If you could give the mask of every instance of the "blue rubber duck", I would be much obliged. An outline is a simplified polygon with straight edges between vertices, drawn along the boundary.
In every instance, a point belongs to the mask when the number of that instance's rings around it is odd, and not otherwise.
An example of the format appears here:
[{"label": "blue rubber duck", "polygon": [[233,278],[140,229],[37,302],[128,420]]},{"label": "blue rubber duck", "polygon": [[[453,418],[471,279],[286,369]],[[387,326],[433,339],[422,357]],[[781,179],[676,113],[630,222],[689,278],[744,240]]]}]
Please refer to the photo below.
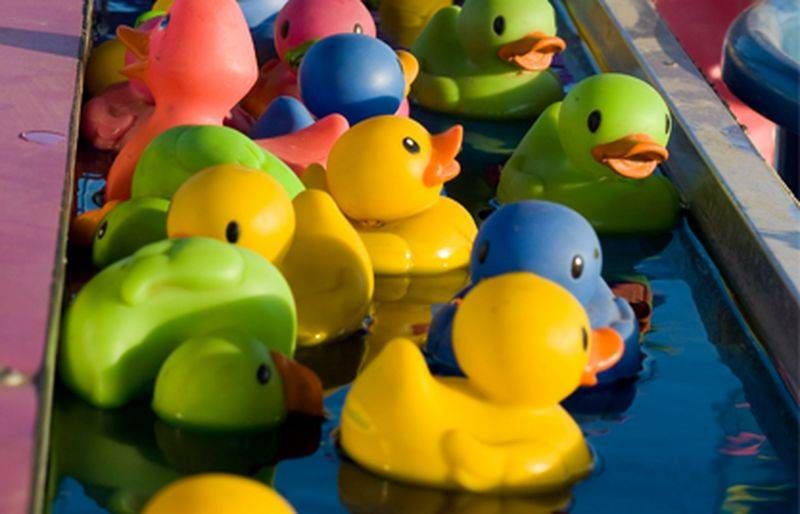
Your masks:
[{"label": "blue rubber duck", "polygon": [[621,360],[612,368],[598,375],[599,384],[604,384],[635,375],[639,370],[641,359],[638,322],[632,308],[626,300],[615,296],[601,276],[602,254],[599,239],[588,221],[572,209],[555,203],[531,200],[504,205],[489,217],[480,228],[471,253],[470,284],[451,301],[436,312],[432,321],[425,350],[432,369],[437,373],[451,375],[462,374],[452,349],[451,335],[454,316],[462,298],[481,280],[510,272],[528,271],[552,280],[569,290],[582,304],[588,313],[593,328],[609,327],[617,331],[625,342],[625,351]]},{"label": "blue rubber duck", "polygon": [[289,96],[280,96],[271,102],[266,110],[250,129],[248,135],[253,139],[263,139],[277,137],[293,133],[311,126],[315,121],[314,117],[300,100]]}]

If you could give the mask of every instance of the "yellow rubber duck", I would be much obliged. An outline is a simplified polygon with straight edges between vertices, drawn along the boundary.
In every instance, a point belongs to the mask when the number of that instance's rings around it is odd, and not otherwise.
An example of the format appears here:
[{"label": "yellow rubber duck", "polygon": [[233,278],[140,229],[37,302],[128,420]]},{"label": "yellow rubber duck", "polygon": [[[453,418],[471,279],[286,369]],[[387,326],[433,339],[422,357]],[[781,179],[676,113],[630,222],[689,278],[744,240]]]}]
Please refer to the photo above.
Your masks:
[{"label": "yellow rubber duck", "polygon": [[252,479],[230,474],[201,474],[180,479],[163,488],[144,507],[142,514],[295,514],[295,511],[290,504],[275,491],[263,484]]},{"label": "yellow rubber duck", "polygon": [[467,377],[433,377],[418,347],[407,339],[396,339],[356,378],[342,411],[341,445],[351,458],[370,471],[394,479],[442,488],[498,493],[505,492],[536,493],[560,490],[591,471],[592,456],[577,424],[558,403],[583,383],[594,383],[597,373],[613,365],[622,356],[623,342],[614,330],[591,331],[589,320],[579,301],[558,284],[529,273],[510,273],[482,281],[465,297],[454,321],[453,337],[455,354]]},{"label": "yellow rubber duck", "polygon": [[381,275],[413,275],[436,274],[466,267],[477,230],[474,220],[460,204],[441,195],[443,184],[459,175],[460,167],[455,158],[461,147],[464,129],[458,124],[440,135],[432,135],[421,125],[412,119],[392,116],[378,116],[355,125],[336,142],[329,156],[326,170],[316,164],[307,169],[303,179],[307,186],[328,191],[359,233],[369,253],[375,273]]},{"label": "yellow rubber duck", "polygon": [[94,96],[112,85],[121,83],[129,80],[120,71],[125,65],[125,58],[126,48],[117,38],[112,38],[93,48],[87,62],[85,74],[85,87],[90,97]]},{"label": "yellow rubber duck", "polygon": [[379,7],[381,31],[396,45],[401,47],[410,48],[433,16],[440,9],[452,5],[452,0],[382,0]]},{"label": "yellow rubber duck", "polygon": [[283,187],[267,173],[237,165],[225,164],[206,169],[187,180],[174,194],[167,218],[167,233],[169,237],[207,236],[252,249],[279,267],[291,287],[298,311],[298,344],[307,346],[335,339],[360,329],[368,312],[374,288],[373,269],[364,244],[328,194],[319,190],[306,190],[291,200]]}]

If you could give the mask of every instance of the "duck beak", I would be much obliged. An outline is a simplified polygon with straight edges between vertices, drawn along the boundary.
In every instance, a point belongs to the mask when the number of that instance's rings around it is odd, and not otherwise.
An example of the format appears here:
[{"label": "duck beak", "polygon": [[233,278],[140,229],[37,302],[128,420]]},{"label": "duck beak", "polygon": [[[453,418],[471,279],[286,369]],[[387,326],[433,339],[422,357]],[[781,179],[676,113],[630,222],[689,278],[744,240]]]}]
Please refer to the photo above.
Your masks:
[{"label": "duck beak", "polygon": [[409,52],[403,50],[399,50],[396,52],[404,76],[405,84],[404,96],[408,96],[411,86],[418,75],[419,71],[419,64],[414,55]]},{"label": "duck beak", "polygon": [[277,352],[270,352],[274,363],[283,381],[286,406],[288,412],[318,417],[323,417],[323,406],[322,385],[320,380],[315,373],[308,368]]},{"label": "duck beak", "polygon": [[119,26],[116,31],[118,40],[139,59],[143,61],[147,59],[149,53],[150,35],[149,31],[139,30],[126,26]]},{"label": "duck beak", "polygon": [[596,146],[591,150],[592,155],[596,161],[608,167],[621,176],[633,179],[645,179],[653,173],[657,165],[665,161],[669,156],[668,150],[656,142],[648,135],[638,133],[629,135],[609,143]]},{"label": "duck beak", "polygon": [[614,330],[608,327],[592,330],[589,348],[589,360],[583,373],[581,380],[581,385],[586,386],[593,386],[597,384],[597,374],[610,368],[616,364],[622,356],[624,351],[624,343],[620,335]]},{"label": "duck beak", "polygon": [[423,183],[428,187],[433,187],[438,186],[456,177],[460,171],[460,165],[455,159],[461,148],[463,137],[463,127],[460,125],[455,125],[443,133],[431,137],[432,145],[432,153],[430,161],[423,174]]},{"label": "duck beak", "polygon": [[502,46],[498,53],[499,58],[528,71],[541,71],[549,68],[555,53],[561,52],[567,47],[564,40],[555,36],[549,36],[541,31],[535,31],[517,40]]}]

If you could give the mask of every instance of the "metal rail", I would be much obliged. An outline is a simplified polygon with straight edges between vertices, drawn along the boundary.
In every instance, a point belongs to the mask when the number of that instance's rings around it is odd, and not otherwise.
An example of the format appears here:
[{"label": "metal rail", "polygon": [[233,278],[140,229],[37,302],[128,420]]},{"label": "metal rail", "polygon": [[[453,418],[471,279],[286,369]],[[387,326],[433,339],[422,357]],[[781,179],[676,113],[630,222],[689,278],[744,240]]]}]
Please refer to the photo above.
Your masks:
[{"label": "metal rail", "polygon": [[675,120],[666,172],[677,187],[708,250],[717,263],[744,315],[770,356],[793,396],[797,401],[800,370],[798,366],[798,328],[800,324],[800,207],[772,168],[761,158],[736,121],[696,68],[650,2],[646,0],[564,0],[570,16],[603,70],[623,72],[638,76],[654,85],[667,100]]}]

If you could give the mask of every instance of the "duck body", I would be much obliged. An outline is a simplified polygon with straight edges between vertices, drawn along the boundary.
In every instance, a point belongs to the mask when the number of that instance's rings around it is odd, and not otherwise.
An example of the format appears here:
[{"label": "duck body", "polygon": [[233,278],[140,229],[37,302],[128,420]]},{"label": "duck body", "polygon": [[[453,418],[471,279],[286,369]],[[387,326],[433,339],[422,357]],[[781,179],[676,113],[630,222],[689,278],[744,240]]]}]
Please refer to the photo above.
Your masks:
[{"label": "duck body", "polygon": [[[679,196],[668,179],[651,171],[655,168],[655,159],[650,172],[641,178],[624,177],[593,160],[591,150],[628,138],[636,145],[635,137],[645,135],[648,140],[645,145],[658,145],[661,161],[665,158],[666,150],[662,145],[666,143],[670,126],[669,111],[654,91],[652,95],[638,102],[630,95],[632,112],[628,120],[622,119],[608,130],[615,132],[607,136],[590,134],[586,117],[602,109],[582,108],[580,123],[574,126],[572,120],[562,121],[562,110],[566,103],[559,102],[549,107],[533,125],[502,170],[496,198],[503,204],[529,199],[547,200],[571,207],[585,217],[599,234],[640,234],[659,233],[671,229],[677,222],[680,210]],[[621,111],[617,117],[626,116],[625,100],[607,109]],[[622,81],[628,85],[630,80],[639,80],[627,77]],[[653,115],[647,109],[654,103]],[[588,143],[601,143],[590,148]],[[578,141],[589,141],[586,146]],[[618,98],[627,98],[622,92]],[[603,82],[593,82],[601,87]]]},{"label": "duck body", "polygon": [[430,328],[426,350],[432,369],[441,374],[450,375],[463,374],[455,355],[452,343],[453,322],[461,301],[480,281],[506,273],[525,271],[553,280],[577,297],[588,314],[592,328],[611,328],[625,341],[625,351],[622,358],[614,367],[598,374],[600,384],[635,375],[639,370],[641,358],[639,327],[632,308],[624,299],[615,296],[601,275],[602,253],[599,239],[589,223],[576,212],[564,206],[549,202],[527,200],[503,206],[487,218],[479,232],[472,250],[470,269],[471,283],[435,314]]},{"label": "duck body", "polygon": [[[412,89],[413,100],[431,110],[475,118],[502,119],[526,119],[535,118],[549,105],[563,98],[562,86],[557,75],[548,69],[529,70],[510,64],[492,53],[472,59],[475,54],[491,53],[494,34],[486,34],[460,19],[463,14],[461,6],[450,6],[440,10],[435,14],[413,46],[412,51],[420,63],[420,73]],[[486,37],[486,48],[466,49],[463,43],[466,37],[458,34],[473,32],[475,38]],[[541,20],[550,26],[541,26],[542,33],[555,34],[555,19],[551,7],[545,5],[544,10],[550,9],[550,19]],[[492,27],[492,18],[485,20],[486,27]],[[473,11],[477,9],[466,5],[463,9]],[[521,38],[527,33],[523,31],[518,34]],[[481,3],[474,0],[467,0],[474,4]],[[491,2],[498,3],[498,10],[503,8],[499,2]],[[476,17],[468,12],[470,18]]]},{"label": "duck body", "polygon": [[578,426],[557,403],[582,383],[592,382],[597,372],[610,366],[619,358],[623,343],[612,332],[588,332],[588,319],[577,300],[557,284],[529,273],[510,273],[482,281],[467,295],[456,317],[454,333],[455,349],[468,377],[433,377],[418,347],[408,339],[395,339],[358,375],[349,392],[342,412],[341,443],[345,452],[364,468],[389,478],[440,488],[490,493],[514,492],[525,493],[557,491],[589,472],[593,460]]},{"label": "duck body", "polygon": [[[418,347],[410,340],[400,339],[391,342],[357,379],[347,398],[342,416],[341,443],[348,455],[371,471],[394,479],[450,489],[462,489],[488,493],[515,492],[544,492],[557,490],[586,473],[591,465],[591,456],[578,426],[559,405],[540,408],[512,407],[489,402],[463,378],[436,378],[432,376]],[[541,434],[559,434],[541,441],[534,440]]]},{"label": "duck body", "polygon": [[457,126],[440,135],[432,136],[414,120],[390,116],[379,116],[360,123],[352,128],[338,140],[330,154],[327,169],[312,166],[303,177],[308,186],[328,191],[359,234],[369,254],[376,274],[419,275],[438,273],[465,267],[468,262],[469,250],[477,230],[470,214],[456,202],[441,196],[442,184],[459,174],[459,166],[455,159],[461,145],[463,130]]},{"label": "duck body", "polygon": [[379,10],[382,33],[395,45],[406,48],[410,48],[422,32],[429,21],[439,9],[452,5],[451,0],[385,0],[380,2]]}]

